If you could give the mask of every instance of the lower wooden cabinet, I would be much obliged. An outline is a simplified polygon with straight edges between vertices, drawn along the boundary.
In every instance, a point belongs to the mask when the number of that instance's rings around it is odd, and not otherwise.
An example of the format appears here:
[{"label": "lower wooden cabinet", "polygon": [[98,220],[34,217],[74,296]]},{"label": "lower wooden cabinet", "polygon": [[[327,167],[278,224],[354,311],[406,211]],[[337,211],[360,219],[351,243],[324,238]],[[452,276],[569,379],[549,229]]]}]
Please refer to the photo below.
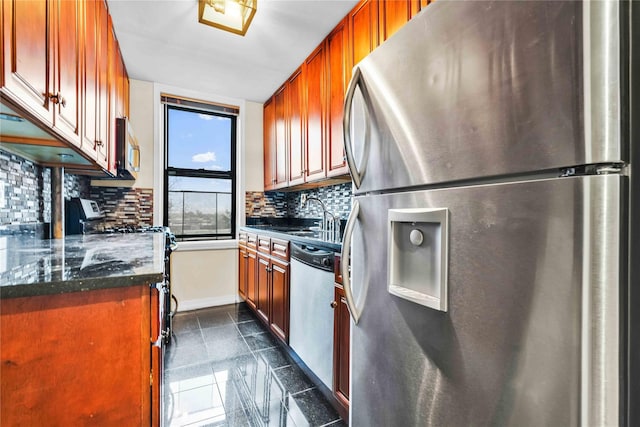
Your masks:
[{"label": "lower wooden cabinet", "polygon": [[[239,269],[239,295],[244,298],[248,305],[257,315],[260,320],[277,336],[286,343],[288,342],[289,326],[289,245],[287,241],[268,237],[251,235],[247,237],[247,233],[240,232]],[[250,248],[252,240],[256,249]]]},{"label": "lower wooden cabinet", "polygon": [[345,410],[344,412],[348,414],[349,402],[350,360],[350,316],[342,283],[342,276],[340,270],[340,258],[336,257],[334,265],[335,275],[334,302],[331,304],[334,309],[334,345],[333,364],[334,370],[333,389],[335,397]]},{"label": "lower wooden cabinet", "polygon": [[160,370],[158,356],[151,345],[153,333],[158,328],[152,315],[152,306],[156,291],[145,284],[134,286],[42,296],[3,299],[0,320],[0,366],[2,380],[0,384],[0,426],[28,426],[61,425],[67,426],[96,425],[106,426],[159,425],[159,400]]}]

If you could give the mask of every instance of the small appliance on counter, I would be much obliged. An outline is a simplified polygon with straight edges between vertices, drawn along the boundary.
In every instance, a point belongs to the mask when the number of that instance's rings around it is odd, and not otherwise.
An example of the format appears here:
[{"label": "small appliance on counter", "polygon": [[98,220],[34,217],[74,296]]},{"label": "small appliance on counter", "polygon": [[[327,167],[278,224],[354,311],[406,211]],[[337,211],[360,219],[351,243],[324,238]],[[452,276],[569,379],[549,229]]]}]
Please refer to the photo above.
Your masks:
[{"label": "small appliance on counter", "polygon": [[85,234],[87,225],[89,222],[105,218],[104,212],[100,210],[99,206],[94,200],[79,198],[72,198],[65,202],[65,235],[81,234]]}]

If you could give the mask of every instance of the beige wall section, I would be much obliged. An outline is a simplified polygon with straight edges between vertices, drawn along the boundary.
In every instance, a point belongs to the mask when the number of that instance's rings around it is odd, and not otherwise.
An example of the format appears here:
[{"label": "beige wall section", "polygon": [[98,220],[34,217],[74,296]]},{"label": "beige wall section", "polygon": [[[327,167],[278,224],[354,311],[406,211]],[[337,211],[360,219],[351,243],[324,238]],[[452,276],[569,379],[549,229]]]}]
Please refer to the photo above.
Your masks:
[{"label": "beige wall section", "polygon": [[223,250],[179,251],[172,253],[171,275],[172,279],[172,290],[179,302],[179,311],[186,311],[206,307],[228,304],[240,301],[237,291],[238,249]]},{"label": "beige wall section", "polygon": [[141,188],[153,188],[154,184],[153,165],[154,153],[154,131],[153,108],[153,83],[139,80],[130,79],[130,123],[140,146],[141,152],[141,169],[135,181],[112,180],[92,180],[91,185],[98,186],[111,186]]},{"label": "beige wall section", "polygon": [[245,191],[264,191],[263,166],[263,103],[246,102],[246,119],[247,123],[245,127],[245,165],[244,169]]}]

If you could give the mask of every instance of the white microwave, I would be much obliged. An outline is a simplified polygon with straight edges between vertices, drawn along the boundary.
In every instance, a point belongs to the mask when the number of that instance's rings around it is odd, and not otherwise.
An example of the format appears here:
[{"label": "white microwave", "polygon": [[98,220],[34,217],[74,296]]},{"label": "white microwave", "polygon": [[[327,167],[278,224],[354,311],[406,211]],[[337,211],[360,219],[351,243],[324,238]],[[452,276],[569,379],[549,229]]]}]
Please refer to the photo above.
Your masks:
[{"label": "white microwave", "polygon": [[140,147],[127,118],[116,118],[116,161],[117,177],[123,179],[135,180],[140,169]]}]

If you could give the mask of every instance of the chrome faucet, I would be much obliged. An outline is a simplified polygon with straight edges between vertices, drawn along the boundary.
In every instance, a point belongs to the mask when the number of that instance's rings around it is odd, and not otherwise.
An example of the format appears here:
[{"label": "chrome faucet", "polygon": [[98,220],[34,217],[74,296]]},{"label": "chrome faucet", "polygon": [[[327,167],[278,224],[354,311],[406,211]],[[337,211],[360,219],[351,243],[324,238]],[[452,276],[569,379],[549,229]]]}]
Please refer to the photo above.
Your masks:
[{"label": "chrome faucet", "polygon": [[301,203],[302,207],[305,207],[309,201],[315,201],[319,203],[323,210],[323,219],[321,228],[321,232],[328,241],[335,242],[339,242],[341,237],[340,224],[339,217],[327,209],[323,201],[314,196],[308,196],[305,194],[301,194]]}]

